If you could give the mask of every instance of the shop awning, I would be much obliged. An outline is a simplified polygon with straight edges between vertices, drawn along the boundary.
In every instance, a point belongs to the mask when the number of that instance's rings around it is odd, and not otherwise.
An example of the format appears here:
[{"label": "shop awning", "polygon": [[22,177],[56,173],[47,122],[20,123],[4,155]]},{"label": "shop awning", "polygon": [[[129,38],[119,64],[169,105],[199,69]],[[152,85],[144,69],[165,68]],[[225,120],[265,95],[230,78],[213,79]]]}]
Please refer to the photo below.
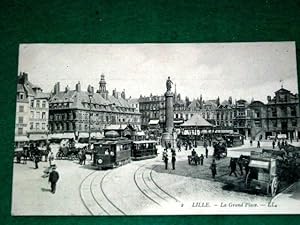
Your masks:
[{"label": "shop awning", "polygon": [[159,120],[150,120],[148,124],[149,125],[155,125],[159,124]]},{"label": "shop awning", "polygon": [[56,133],[51,135],[51,139],[75,139],[75,135],[72,133]]},{"label": "shop awning", "polygon": [[96,133],[92,133],[91,137],[92,135],[92,138],[98,139],[100,139],[104,138],[104,137],[103,133],[97,132]]},{"label": "shop awning", "polygon": [[232,130],[215,130],[215,133],[222,134],[232,134],[235,132]]},{"label": "shop awning", "polygon": [[24,142],[29,141],[28,137],[26,136],[15,136],[15,142]]},{"label": "shop awning", "polygon": [[264,161],[252,160],[251,159],[249,166],[250,167],[261,168],[265,169],[269,169],[269,162]]},{"label": "shop awning", "polygon": [[29,136],[29,140],[33,141],[46,140],[48,139],[47,134],[30,134]]},{"label": "shop awning", "polygon": [[145,135],[144,131],[140,131],[135,134],[138,136],[145,136]]}]

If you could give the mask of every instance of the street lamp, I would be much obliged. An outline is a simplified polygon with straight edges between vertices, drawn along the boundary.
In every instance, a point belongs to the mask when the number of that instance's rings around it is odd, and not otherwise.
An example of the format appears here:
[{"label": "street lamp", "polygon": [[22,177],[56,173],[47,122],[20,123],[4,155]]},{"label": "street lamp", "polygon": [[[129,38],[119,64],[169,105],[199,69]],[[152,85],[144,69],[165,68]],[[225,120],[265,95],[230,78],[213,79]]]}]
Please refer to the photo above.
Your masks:
[{"label": "street lamp", "polygon": [[[90,153],[91,151],[91,102],[93,95],[94,94],[90,91],[88,94],[89,98],[89,122],[88,137],[88,149]],[[91,156],[91,157],[93,161],[93,153]]]}]

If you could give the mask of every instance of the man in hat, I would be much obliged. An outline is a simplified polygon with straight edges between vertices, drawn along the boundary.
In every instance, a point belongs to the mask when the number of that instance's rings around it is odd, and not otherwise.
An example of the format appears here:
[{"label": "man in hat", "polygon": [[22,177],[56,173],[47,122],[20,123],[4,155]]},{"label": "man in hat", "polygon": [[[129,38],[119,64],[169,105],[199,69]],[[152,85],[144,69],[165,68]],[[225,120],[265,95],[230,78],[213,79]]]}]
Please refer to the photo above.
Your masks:
[{"label": "man in hat", "polygon": [[54,194],[56,190],[56,184],[59,178],[59,174],[56,170],[56,165],[53,165],[52,168],[52,172],[50,173],[48,182],[52,183],[51,184],[51,192]]}]

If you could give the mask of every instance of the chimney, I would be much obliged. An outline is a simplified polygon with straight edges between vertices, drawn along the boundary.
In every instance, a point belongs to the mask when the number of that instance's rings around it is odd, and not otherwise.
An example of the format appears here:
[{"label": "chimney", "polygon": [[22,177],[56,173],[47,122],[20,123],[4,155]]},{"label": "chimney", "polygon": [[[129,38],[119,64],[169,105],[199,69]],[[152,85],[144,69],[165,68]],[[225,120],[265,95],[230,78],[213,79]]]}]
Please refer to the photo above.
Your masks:
[{"label": "chimney", "polygon": [[271,100],[271,96],[267,96],[267,101],[270,102]]},{"label": "chimney", "polygon": [[116,93],[116,89],[114,89],[112,93],[113,97],[117,98]]},{"label": "chimney", "polygon": [[232,97],[230,96],[228,100],[228,101],[231,106],[233,102],[232,101]]},{"label": "chimney", "polygon": [[69,88],[68,84],[65,88],[65,92],[66,94],[69,90]]},{"label": "chimney", "polygon": [[81,85],[79,80],[78,83],[76,85],[76,90],[77,92],[81,92]]},{"label": "chimney", "polygon": [[24,72],[22,73],[23,77],[24,83],[28,82],[28,74]]},{"label": "chimney", "polygon": [[125,99],[126,95],[125,97],[125,90],[124,88],[121,94],[121,98]]},{"label": "chimney", "polygon": [[54,94],[58,94],[60,91],[60,84],[58,81],[54,86]]}]

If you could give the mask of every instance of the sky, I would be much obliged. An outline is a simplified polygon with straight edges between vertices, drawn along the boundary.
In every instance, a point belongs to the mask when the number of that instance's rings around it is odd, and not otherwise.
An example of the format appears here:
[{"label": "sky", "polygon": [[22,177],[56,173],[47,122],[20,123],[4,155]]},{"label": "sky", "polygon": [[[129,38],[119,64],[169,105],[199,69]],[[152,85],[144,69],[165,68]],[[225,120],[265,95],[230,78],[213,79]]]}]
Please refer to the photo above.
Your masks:
[{"label": "sky", "polygon": [[[84,91],[90,83],[96,91],[99,86],[100,76],[104,73],[107,84],[107,88],[110,94],[115,87],[119,91],[125,89],[127,97],[137,98],[141,95],[162,95],[166,90],[166,81],[169,75],[176,87],[177,93],[180,93],[182,97],[187,96],[191,99],[199,97],[202,93],[203,100],[215,99],[219,96],[222,101],[232,96],[233,100],[242,98],[249,101],[253,98],[265,102],[268,95],[272,95],[282,86],[294,93],[298,93],[295,42],[254,42],[250,43],[226,43],[194,44],[21,44],[19,48],[19,64],[18,73],[23,72],[28,73],[29,80],[42,88],[44,92],[51,92],[56,82],[60,82],[61,91],[68,85],[71,90],[75,89],[75,85],[79,80]],[[174,84],[172,89],[174,93]]]}]

